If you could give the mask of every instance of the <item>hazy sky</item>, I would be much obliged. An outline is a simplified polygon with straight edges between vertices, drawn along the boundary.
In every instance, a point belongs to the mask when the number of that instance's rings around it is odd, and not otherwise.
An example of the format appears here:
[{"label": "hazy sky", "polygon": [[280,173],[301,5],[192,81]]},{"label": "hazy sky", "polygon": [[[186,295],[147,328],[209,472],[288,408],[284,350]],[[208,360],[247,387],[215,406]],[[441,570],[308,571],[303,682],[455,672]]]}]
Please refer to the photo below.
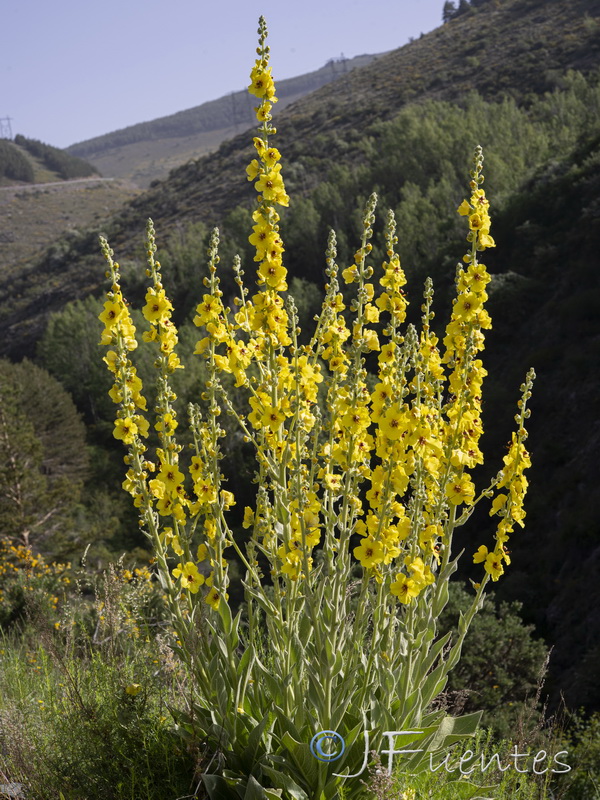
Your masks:
[{"label": "hazy sky", "polygon": [[319,68],[330,58],[382,52],[398,47],[441,24],[442,0],[280,0],[258,6],[247,0],[76,0],[0,0],[3,40],[0,49],[0,117],[12,117],[12,135],[19,133],[61,147],[133,124],[187,109],[244,87],[255,56],[257,19],[264,12],[269,27],[273,75],[277,81]]}]

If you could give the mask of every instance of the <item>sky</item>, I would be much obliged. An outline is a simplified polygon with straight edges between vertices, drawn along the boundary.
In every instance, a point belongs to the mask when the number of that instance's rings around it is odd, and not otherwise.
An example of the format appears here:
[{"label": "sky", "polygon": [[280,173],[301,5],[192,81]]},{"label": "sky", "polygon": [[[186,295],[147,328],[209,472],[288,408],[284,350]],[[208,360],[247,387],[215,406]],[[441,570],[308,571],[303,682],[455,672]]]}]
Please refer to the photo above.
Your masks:
[{"label": "sky", "polygon": [[322,67],[329,59],[392,50],[440,25],[443,0],[281,0],[260,6],[244,0],[101,0],[0,0],[3,36],[0,52],[0,118],[10,117],[12,132],[62,147],[131,125],[184,110],[245,87],[255,57],[257,22],[261,12],[267,19],[274,80],[293,77]]}]

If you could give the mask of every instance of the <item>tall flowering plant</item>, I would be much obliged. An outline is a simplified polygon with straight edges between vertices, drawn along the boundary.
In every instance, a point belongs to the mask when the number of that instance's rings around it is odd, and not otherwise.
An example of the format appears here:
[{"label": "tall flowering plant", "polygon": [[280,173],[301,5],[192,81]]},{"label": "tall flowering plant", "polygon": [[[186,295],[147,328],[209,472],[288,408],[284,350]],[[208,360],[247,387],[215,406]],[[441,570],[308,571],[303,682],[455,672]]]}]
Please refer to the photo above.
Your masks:
[{"label": "tall flowering plant", "polygon": [[[218,231],[212,234],[205,288],[193,320],[201,331],[195,353],[205,361],[208,377],[200,391],[204,404],[189,406],[193,451],[187,459],[177,441],[178,416],[171,375],[180,367],[172,306],[163,287],[152,222],[147,227],[148,289],[142,313],[148,325],[141,339],[157,349],[158,395],[155,423],[160,446],[149,452],[150,425],[141,382],[131,358],[138,342],[111,249],[102,239],[111,285],[102,315],[105,362],[115,378],[110,397],[119,405],[113,434],[127,446],[125,489],[131,494],[152,547],[177,636],[176,652],[193,674],[195,693],[189,717],[179,719],[182,729],[204,736],[214,757],[203,776],[210,795],[311,798],[352,797],[361,790],[361,782],[350,778],[362,757],[361,738],[367,731],[376,750],[385,730],[417,731],[402,742],[429,752],[475,731],[477,715],[456,720],[434,708],[490,580],[498,580],[509,561],[505,544],[516,523],[522,527],[529,456],[524,446],[533,371],[524,383],[510,449],[490,486],[477,490],[471,473],[484,459],[480,449],[484,332],[492,325],[485,305],[490,277],[479,255],[494,244],[483,182],[481,148],[475,152],[468,197],[457,210],[468,222],[468,250],[455,276],[457,293],[442,343],[431,329],[433,286],[426,282],[421,330],[406,324],[405,276],[396,251],[395,220],[390,211],[385,228],[386,258],[378,271],[371,262],[376,195],[366,204],[361,241],[351,265],[339,272],[333,232],[326,253],[328,283],[321,313],[309,343],[300,345],[297,313],[287,285],[278,209],[288,205],[279,152],[273,145],[272,107],[276,100],[263,18],[249,91],[258,99],[254,158],[246,171],[257,192],[250,242],[255,249],[257,284],[252,294],[244,284],[240,260],[233,263],[238,294],[225,302],[218,276]],[[455,635],[436,636],[436,622],[447,601],[449,580],[457,568],[456,533],[485,498],[492,498],[490,513],[499,517],[495,544],[478,547],[473,560],[483,564],[482,578]],[[222,475],[222,413],[231,414],[256,458],[257,497],[244,513],[245,542],[234,536],[228,511],[236,502]],[[309,743],[321,731],[338,731],[347,745],[344,756],[332,763],[314,757]],[[234,617],[228,598],[230,557],[243,564],[245,604]],[[247,409],[241,414],[224,387],[223,374],[229,374],[247,398]],[[341,284],[356,284],[349,302]]]}]

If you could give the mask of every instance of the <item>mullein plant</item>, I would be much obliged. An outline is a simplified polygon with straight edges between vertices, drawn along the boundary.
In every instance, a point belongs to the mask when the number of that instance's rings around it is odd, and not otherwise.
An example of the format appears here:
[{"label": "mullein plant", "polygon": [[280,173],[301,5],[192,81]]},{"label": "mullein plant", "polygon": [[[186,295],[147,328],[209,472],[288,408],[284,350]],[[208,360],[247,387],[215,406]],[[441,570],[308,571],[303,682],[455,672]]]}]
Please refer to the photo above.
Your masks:
[{"label": "mullein plant", "polygon": [[[105,361],[115,380],[110,396],[119,405],[113,435],[127,446],[125,487],[139,511],[141,527],[152,543],[158,576],[167,599],[177,640],[174,649],[194,677],[195,695],[189,717],[179,717],[180,729],[205,738],[214,757],[203,778],[210,795],[311,798],[353,797],[364,789],[361,780],[349,778],[361,763],[365,730],[372,750],[385,746],[384,730],[421,731],[402,738],[402,747],[435,751],[476,730],[478,715],[456,720],[432,708],[460,654],[463,641],[490,580],[498,581],[510,559],[505,545],[516,524],[523,526],[528,454],[524,445],[533,371],[525,378],[511,445],[500,472],[484,490],[477,490],[471,473],[484,459],[480,449],[484,332],[492,324],[485,306],[490,277],[479,255],[494,244],[483,182],[481,148],[475,151],[468,197],[457,210],[468,222],[468,251],[456,273],[457,294],[442,343],[431,329],[433,286],[426,281],[421,330],[406,324],[405,276],[396,250],[395,220],[390,211],[385,225],[386,259],[378,272],[370,262],[376,197],[370,197],[364,214],[362,238],[351,265],[339,272],[333,232],[326,251],[327,292],[309,344],[300,344],[296,307],[288,295],[278,208],[288,206],[279,152],[271,143],[275,88],[270,68],[266,24],[260,18],[258,55],[248,91],[258,99],[254,158],[246,171],[257,192],[251,241],[258,278],[252,294],[245,286],[239,258],[233,264],[238,295],[226,304],[219,284],[218,230],[213,232],[203,293],[194,320],[200,331],[195,353],[205,362],[208,378],[199,391],[203,404],[188,407],[193,450],[189,459],[181,458],[172,374],[180,367],[172,306],[163,287],[152,222],[147,227],[148,291],[142,312],[148,326],[140,338],[156,349],[158,395],[154,425],[160,445],[149,451],[150,417],[131,355],[139,343],[109,244],[101,241],[111,283],[102,314]],[[482,577],[454,636],[436,637],[436,621],[448,600],[448,583],[457,566],[455,534],[485,497],[499,520],[494,543],[480,546],[473,560],[482,564]],[[245,543],[233,534],[228,511],[236,502],[221,473],[223,414],[231,415],[256,456],[256,498],[244,513]],[[329,763],[313,756],[308,743],[321,731],[337,731],[347,743],[343,757]],[[244,608],[234,617],[228,601],[228,558],[243,564]],[[234,381],[237,392],[246,392],[247,408],[242,414],[224,387]],[[369,379],[366,363],[377,364],[375,380]],[[424,760],[414,755],[407,765],[417,770]],[[341,285],[354,284],[349,301]]]}]

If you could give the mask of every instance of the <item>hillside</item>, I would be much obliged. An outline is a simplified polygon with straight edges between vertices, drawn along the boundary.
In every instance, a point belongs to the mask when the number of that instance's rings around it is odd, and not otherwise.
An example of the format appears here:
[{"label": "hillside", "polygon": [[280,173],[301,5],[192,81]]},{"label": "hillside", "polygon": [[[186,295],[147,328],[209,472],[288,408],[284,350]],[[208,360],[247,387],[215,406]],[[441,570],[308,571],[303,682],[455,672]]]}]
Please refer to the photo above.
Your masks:
[{"label": "hillside", "polygon": [[64,234],[71,234],[98,224],[115,214],[122,204],[136,195],[139,190],[126,182],[100,176],[95,167],[84,160],[42,142],[17,135],[14,140],[0,140],[0,237],[2,270],[5,276],[11,276],[15,269],[37,257],[54,241]]},{"label": "hillside", "polygon": [[[374,120],[390,119],[405,106],[419,106],[429,98],[452,99],[476,89],[485,97],[513,96],[526,105],[535,95],[558,86],[568,69],[590,70],[600,65],[600,0],[489,0],[485,5],[386,55],[287,107],[278,117],[278,146],[285,155],[284,165],[298,195],[305,195],[337,164],[364,162],[363,138]],[[216,152],[176,169],[169,177],[129,203],[102,228],[124,260],[139,251],[141,233],[148,215],[154,219],[163,241],[198,220],[209,226],[222,223],[229,211],[251,200],[252,190],[240,177],[252,155],[247,133],[221,144]],[[74,244],[56,247],[37,263],[26,266],[20,278],[22,288],[18,300],[0,278],[0,352],[16,358],[32,351],[50,312],[100,286],[96,238],[91,230]],[[44,276],[52,273],[54,290],[48,292]],[[41,291],[44,295],[44,304],[37,303]]]},{"label": "hillside", "polygon": [[[278,119],[278,140],[281,151],[305,173],[304,180],[309,187],[337,161],[347,162],[354,156],[362,158],[357,142],[372,121],[392,118],[404,105],[432,98],[454,99],[473,89],[490,99],[506,94],[526,103],[531,97],[553,89],[568,69],[587,71],[600,64],[600,37],[599,32],[600,0],[504,0],[490,0],[486,6],[458,18],[415,41],[384,56],[372,64],[355,71],[286,108]],[[249,154],[248,135],[242,134],[222,144],[214,154],[174,170],[168,181],[150,189],[129,211],[116,232],[121,242],[129,239],[124,230],[131,232],[148,215],[161,220],[163,233],[178,219],[202,219],[213,225],[229,210],[252,194],[239,180]]]},{"label": "hillside", "polygon": [[112,217],[125,202],[133,198],[140,191],[124,181],[104,178],[90,178],[67,181],[49,181],[26,185],[0,187],[0,238],[2,270],[5,276],[11,276],[23,266],[45,251],[51,243],[63,236],[77,236],[83,230],[100,225],[103,221]]},{"label": "hillside", "polygon": [[[420,39],[290,105],[279,115],[277,141],[292,205],[281,221],[287,264],[294,276],[322,283],[325,237],[329,224],[339,231],[340,266],[346,266],[356,244],[358,209],[373,188],[398,215],[401,255],[408,275],[412,312],[417,314],[423,275],[434,274],[438,306],[447,311],[447,291],[463,247],[464,231],[454,211],[464,195],[466,171],[474,144],[484,144],[486,181],[492,203],[493,233],[498,245],[486,261],[495,277],[489,295],[494,324],[485,356],[491,378],[486,396],[484,449],[501,454],[511,426],[519,383],[531,364],[537,371],[529,447],[533,454],[527,528],[511,539],[512,565],[498,595],[523,600],[526,612],[554,647],[550,685],[555,700],[562,690],[572,706],[600,707],[596,676],[600,661],[596,569],[600,553],[597,505],[596,465],[600,452],[597,417],[600,290],[596,265],[600,242],[600,139],[600,0],[489,0]],[[180,168],[128,204],[103,227],[127,275],[127,298],[137,303],[143,295],[143,231],[147,216],[154,218],[165,277],[182,317],[176,321],[185,332],[186,316],[201,288],[207,227],[218,222],[224,234],[223,267],[237,250],[245,251],[252,190],[244,175],[253,151],[247,133],[222,144],[215,153]],[[51,314],[71,300],[101,293],[105,278],[95,232],[91,230],[55,244],[43,258],[0,280],[0,352],[15,360],[32,354]],[[307,281],[299,283],[305,317],[318,290]],[[78,330],[83,334],[94,322],[89,303]],[[86,348],[95,353],[97,332],[90,330]],[[484,513],[477,536],[491,524]],[[91,375],[92,368],[80,362],[81,375]],[[46,352],[57,351],[58,343],[46,341]],[[383,254],[375,236],[374,258]],[[276,43],[272,43],[274,72],[276,77]],[[181,340],[193,341],[191,329]]]},{"label": "hillside", "polygon": [[[154,180],[165,177],[173,169],[190,160],[214,151],[220,143],[249,128],[253,123],[253,101],[244,89],[193,108],[147,122],[141,123],[72,145],[66,150],[71,154],[85,158],[95,165],[103,175],[131,180],[141,187],[146,187]],[[293,102],[326,84],[335,81],[357,68],[363,67],[380,57],[376,55],[362,55],[349,59],[332,59],[319,70],[279,82],[278,87],[279,102],[273,111],[276,115]]]},{"label": "hillside", "polygon": [[14,140],[0,139],[0,186],[42,183],[99,176],[97,169],[83,159],[68,153],[63,150],[17,134]]}]

